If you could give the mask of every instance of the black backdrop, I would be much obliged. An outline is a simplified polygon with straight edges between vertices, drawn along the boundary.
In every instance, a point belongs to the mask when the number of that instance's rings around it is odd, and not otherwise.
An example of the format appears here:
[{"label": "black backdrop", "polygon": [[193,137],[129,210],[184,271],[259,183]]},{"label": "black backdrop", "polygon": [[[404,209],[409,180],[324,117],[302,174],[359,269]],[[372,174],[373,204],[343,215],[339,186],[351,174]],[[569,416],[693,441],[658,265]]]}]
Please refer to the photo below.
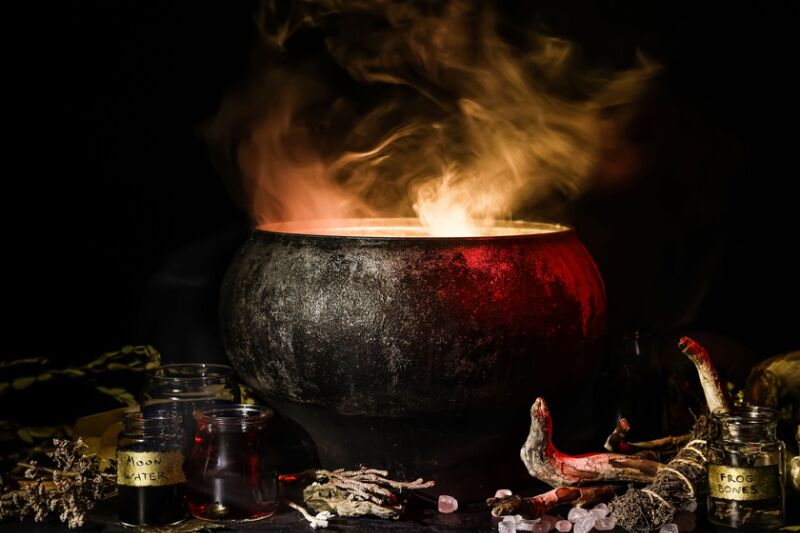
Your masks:
[{"label": "black backdrop", "polygon": [[[213,330],[213,292],[181,304],[168,289],[170,273],[189,271],[175,285],[211,285],[246,230],[247,218],[234,208],[210,160],[199,129],[213,114],[226,90],[246,76],[252,47],[257,39],[253,2],[64,2],[50,4],[28,3],[18,13],[6,6],[5,86],[13,93],[5,99],[4,231],[3,358],[41,355],[53,358],[84,359],[129,343],[154,343],[172,359],[200,358],[178,342],[172,353],[164,332],[188,329],[198,316]],[[721,225],[726,236],[723,254],[715,266],[702,305],[689,326],[730,336],[763,356],[800,345],[800,312],[798,308],[798,198],[794,192],[797,175],[797,96],[793,73],[797,13],[790,3],[742,6],[728,3],[698,11],[695,4],[604,1],[589,5],[577,2],[522,3],[506,8],[512,14],[519,11],[580,44],[591,61],[613,63],[639,46],[666,66],[663,89],[677,114],[678,132],[694,131],[693,141],[703,145],[703,132],[712,131],[716,140],[691,169],[692,176],[723,176],[718,194],[727,201]],[[609,282],[609,299],[624,305],[625,300]],[[207,242],[221,243],[215,253],[204,247]],[[614,259],[600,264],[613,269]]]}]

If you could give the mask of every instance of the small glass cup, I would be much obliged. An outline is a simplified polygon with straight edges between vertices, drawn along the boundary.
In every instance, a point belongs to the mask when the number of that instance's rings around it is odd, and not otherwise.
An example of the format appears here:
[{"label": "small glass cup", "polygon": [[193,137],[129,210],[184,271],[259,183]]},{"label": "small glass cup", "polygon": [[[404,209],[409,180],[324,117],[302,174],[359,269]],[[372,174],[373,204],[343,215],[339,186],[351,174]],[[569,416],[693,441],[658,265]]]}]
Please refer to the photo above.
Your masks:
[{"label": "small glass cup", "polygon": [[230,366],[219,364],[189,363],[164,365],[149,372],[146,378],[141,400],[142,411],[147,416],[167,409],[180,414],[185,437],[183,450],[186,458],[190,456],[193,445],[196,426],[193,414],[196,409],[211,406],[240,403],[240,391],[236,382],[234,370]]},{"label": "small glass cup", "polygon": [[273,411],[266,407],[242,404],[202,408],[195,411],[197,426],[193,451],[187,467],[187,486],[189,510],[197,518],[226,522],[242,522],[262,519],[274,515],[279,503],[277,469],[270,446],[270,433]]}]

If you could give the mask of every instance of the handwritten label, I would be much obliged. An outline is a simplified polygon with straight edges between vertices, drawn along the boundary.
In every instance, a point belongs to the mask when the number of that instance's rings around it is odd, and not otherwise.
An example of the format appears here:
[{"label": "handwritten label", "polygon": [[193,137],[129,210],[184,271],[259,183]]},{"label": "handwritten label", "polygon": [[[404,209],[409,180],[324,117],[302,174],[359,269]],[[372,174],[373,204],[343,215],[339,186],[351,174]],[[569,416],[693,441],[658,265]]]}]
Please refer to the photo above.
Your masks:
[{"label": "handwritten label", "polygon": [[117,484],[122,485],[139,487],[172,485],[184,482],[185,478],[182,467],[183,457],[181,451],[161,452],[145,452],[117,451]]},{"label": "handwritten label", "polygon": [[779,498],[779,474],[777,465],[758,467],[732,467],[721,465],[709,465],[709,491],[711,497],[728,500],[745,501],[767,500]]}]

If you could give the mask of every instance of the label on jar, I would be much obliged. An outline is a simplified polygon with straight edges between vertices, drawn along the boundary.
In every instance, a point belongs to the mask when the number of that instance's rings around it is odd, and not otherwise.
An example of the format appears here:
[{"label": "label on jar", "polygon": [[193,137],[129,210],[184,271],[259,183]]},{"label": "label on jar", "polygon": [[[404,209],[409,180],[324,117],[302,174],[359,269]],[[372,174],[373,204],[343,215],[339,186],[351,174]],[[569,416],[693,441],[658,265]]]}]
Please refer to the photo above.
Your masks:
[{"label": "label on jar", "polygon": [[141,452],[120,450],[117,454],[117,484],[122,485],[140,487],[173,485],[186,481],[182,467],[184,457],[180,451],[160,452]]},{"label": "label on jar", "polygon": [[734,467],[722,465],[709,465],[709,492],[711,497],[721,499],[741,501],[769,500],[780,498],[778,465],[755,467]]}]

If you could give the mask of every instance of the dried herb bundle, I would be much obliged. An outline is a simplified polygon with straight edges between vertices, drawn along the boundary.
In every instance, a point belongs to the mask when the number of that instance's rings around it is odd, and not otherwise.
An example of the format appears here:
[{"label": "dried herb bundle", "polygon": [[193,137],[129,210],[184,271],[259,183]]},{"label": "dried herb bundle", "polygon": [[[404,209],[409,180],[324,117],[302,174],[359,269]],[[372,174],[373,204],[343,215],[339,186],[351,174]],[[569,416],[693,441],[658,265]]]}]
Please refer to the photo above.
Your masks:
[{"label": "dried herb bundle", "polygon": [[311,481],[302,492],[305,503],[318,513],[317,517],[312,516],[299,506],[290,502],[290,506],[301,512],[313,528],[327,527],[327,519],[334,515],[354,517],[359,516],[374,516],[386,519],[398,519],[404,508],[404,502],[400,497],[402,492],[433,487],[435,482],[419,479],[409,482],[393,480],[387,477],[388,471],[363,467],[356,470],[310,470],[297,474],[280,476],[283,482],[302,481]]},{"label": "dried herb bundle", "polygon": [[631,489],[611,502],[610,506],[612,515],[620,526],[629,531],[643,533],[659,528],[672,519],[676,512],[698,498],[699,494],[707,489],[707,476],[706,453],[708,440],[714,436],[717,428],[709,417],[701,416],[695,425],[690,442],[678,452],[674,459],[658,472],[654,481],[642,489]]},{"label": "dried herb bundle", "polygon": [[54,449],[45,454],[54,467],[41,466],[38,461],[32,460],[19,466],[25,468],[24,478],[18,481],[18,488],[6,490],[0,496],[0,519],[15,517],[22,519],[32,515],[36,522],[42,522],[50,513],[58,512],[60,520],[71,528],[83,526],[86,513],[99,501],[114,496],[116,492],[116,478],[112,472],[102,472],[100,465],[100,458],[93,454],[84,456],[83,451],[86,447],[81,439],[74,441],[54,439]]}]

